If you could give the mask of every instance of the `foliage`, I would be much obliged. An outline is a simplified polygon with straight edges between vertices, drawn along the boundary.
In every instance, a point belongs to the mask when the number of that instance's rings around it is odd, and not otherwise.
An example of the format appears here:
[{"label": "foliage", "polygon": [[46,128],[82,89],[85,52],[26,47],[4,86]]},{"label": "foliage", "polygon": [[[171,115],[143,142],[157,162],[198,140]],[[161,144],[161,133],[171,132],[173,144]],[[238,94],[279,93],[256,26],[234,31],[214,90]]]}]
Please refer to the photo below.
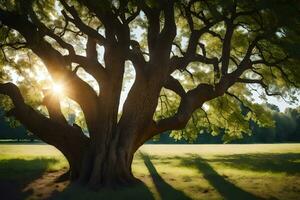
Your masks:
[{"label": "foliage", "polygon": [[[251,95],[257,91],[261,94],[261,98],[273,94],[280,94],[285,98],[289,97],[291,102],[296,102],[295,92],[300,82],[300,69],[299,65],[300,47],[299,11],[300,7],[297,1],[272,0],[252,1],[240,0],[236,1],[211,0],[207,1],[176,1],[174,13],[177,27],[177,32],[172,49],[172,55],[179,56],[184,56],[189,46],[189,42],[192,32],[207,27],[207,21],[218,21],[205,33],[200,37],[196,52],[210,59],[216,58],[221,65],[225,39],[228,29],[228,25],[226,21],[220,19],[233,17],[232,10],[241,15],[232,20],[236,27],[232,35],[228,71],[232,72],[238,68],[237,63],[241,62],[247,51],[249,44],[257,37],[261,37],[250,58],[254,61],[253,68],[241,74],[241,78],[254,80],[256,86],[250,86],[242,82],[234,84],[224,95],[207,102],[193,113],[184,130],[174,130],[171,135],[177,139],[195,140],[199,132],[204,131],[209,132],[213,135],[223,132],[226,141],[242,137],[243,134],[251,134],[251,122],[264,127],[271,127],[275,125],[270,110],[254,101]],[[43,104],[44,90],[54,83],[42,61],[31,49],[26,47],[26,39],[17,31],[3,24],[0,29],[1,56],[0,75],[1,82],[12,82],[18,85],[24,97],[26,103],[42,113],[48,116],[47,110]],[[37,20],[53,33],[61,37],[63,41],[72,45],[77,55],[85,55],[86,45],[88,36],[73,23],[66,20],[65,9],[61,2],[56,0],[30,1],[19,1],[1,0],[1,10],[22,14],[34,11],[37,19],[31,16],[31,21]],[[200,84],[206,83],[215,86],[221,79],[220,69],[216,69],[213,65],[201,62],[193,61],[184,68],[175,70],[171,75],[180,82],[186,92],[195,88]],[[145,13],[141,10],[139,1],[129,1],[126,10],[126,17],[135,12],[140,11],[134,20],[129,23],[131,38],[136,40],[141,51],[148,52],[147,34],[148,22]],[[170,90],[162,88],[154,117],[158,121],[176,115],[182,98]],[[83,1],[73,1],[66,1],[76,10],[82,22],[101,34],[105,34],[104,24],[96,17],[94,12],[88,9]],[[83,128],[87,129],[84,114],[81,110],[80,105],[63,95],[61,99],[62,112],[66,117],[75,113],[76,118],[75,122]],[[95,79],[87,73],[83,66],[72,63],[67,67],[99,93],[100,88]],[[67,55],[68,51],[50,33],[42,38],[63,55]],[[103,4],[92,2],[96,9],[104,10],[120,7],[122,1],[104,1]],[[126,82],[135,80],[135,73],[130,70],[124,75],[123,88],[127,94],[129,88]],[[8,110],[12,107],[11,101],[1,95],[1,106]],[[102,46],[97,45],[98,61],[104,63]],[[151,8],[160,8],[160,3],[151,0],[144,3]],[[161,30],[165,26],[162,13],[160,25]],[[145,53],[144,59],[149,61],[149,56]],[[193,25],[190,24],[189,17],[193,20]],[[119,111],[121,117],[122,104]],[[126,63],[132,67],[132,62]]]},{"label": "foliage", "polygon": [[271,104],[265,104],[265,107],[271,115],[271,120],[274,121],[274,127],[267,127],[256,122],[252,120],[250,122],[250,127],[251,134],[244,136],[238,135],[235,137],[228,137],[228,134],[224,128],[220,130],[220,132],[215,135],[211,134],[210,130],[202,130],[197,134],[192,135],[192,137],[182,138],[175,137],[173,140],[174,135],[167,133],[163,134],[158,137],[151,140],[147,143],[162,144],[185,144],[189,143],[196,144],[211,144],[234,143],[238,144],[249,143],[284,143],[289,142],[296,143],[300,141],[300,115],[299,108],[292,109],[290,108],[286,109],[285,112],[279,112],[278,107]]}]

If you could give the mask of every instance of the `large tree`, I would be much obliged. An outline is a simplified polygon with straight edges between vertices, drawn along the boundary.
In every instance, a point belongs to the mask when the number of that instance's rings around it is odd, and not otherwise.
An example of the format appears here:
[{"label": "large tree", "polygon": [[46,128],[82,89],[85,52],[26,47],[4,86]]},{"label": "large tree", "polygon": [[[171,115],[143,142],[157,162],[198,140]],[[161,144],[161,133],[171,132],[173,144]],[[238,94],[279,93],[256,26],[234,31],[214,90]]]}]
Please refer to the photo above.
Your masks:
[{"label": "large tree", "polygon": [[[1,0],[0,10],[1,32],[1,76],[0,93],[9,96],[13,105],[7,114],[13,116],[43,141],[54,146],[61,151],[69,162],[72,179],[96,187],[115,184],[127,184],[135,181],[131,168],[133,156],[137,149],[149,139],[164,132],[183,129],[191,123],[197,125],[201,128],[208,127],[214,133],[224,129],[228,136],[249,132],[248,120],[264,124],[266,116],[261,107],[251,100],[252,90],[264,91],[267,96],[281,94],[284,98],[298,87],[299,79],[299,60],[300,6],[296,0],[283,1],[209,0],[148,0],[115,0],[111,1],[81,0]],[[88,132],[88,137],[77,124],[70,125],[61,109],[61,98],[50,90],[38,86],[37,75],[32,75],[37,65],[44,65],[53,82],[64,86],[64,95],[80,106]],[[134,66],[135,78],[122,109],[118,110],[126,66]],[[79,70],[93,77],[93,85],[78,75]],[[17,77],[24,77],[19,81],[7,82]],[[41,105],[47,107],[47,112],[42,112]],[[201,116],[198,121],[193,116]],[[207,108],[202,108],[205,102]]]}]

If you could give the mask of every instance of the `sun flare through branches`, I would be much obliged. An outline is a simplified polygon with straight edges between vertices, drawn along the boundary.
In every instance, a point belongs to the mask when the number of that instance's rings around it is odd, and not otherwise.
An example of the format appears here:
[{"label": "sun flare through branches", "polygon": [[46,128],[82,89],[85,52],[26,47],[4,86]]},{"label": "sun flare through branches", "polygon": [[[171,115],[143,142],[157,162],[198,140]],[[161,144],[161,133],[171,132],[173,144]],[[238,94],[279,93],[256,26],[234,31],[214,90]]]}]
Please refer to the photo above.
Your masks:
[{"label": "sun flare through branches", "polygon": [[64,86],[62,84],[58,83],[54,83],[52,86],[52,92],[57,95],[59,96],[63,95],[64,91]]}]

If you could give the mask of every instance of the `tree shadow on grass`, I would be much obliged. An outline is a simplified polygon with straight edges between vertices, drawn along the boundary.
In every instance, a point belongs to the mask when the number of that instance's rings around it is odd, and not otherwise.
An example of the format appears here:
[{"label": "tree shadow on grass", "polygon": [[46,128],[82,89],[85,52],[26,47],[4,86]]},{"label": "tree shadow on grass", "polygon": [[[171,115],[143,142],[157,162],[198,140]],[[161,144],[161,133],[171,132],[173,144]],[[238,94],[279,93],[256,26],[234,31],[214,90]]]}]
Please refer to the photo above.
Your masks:
[{"label": "tree shadow on grass", "polygon": [[196,155],[197,156],[192,156],[188,158],[182,159],[182,161],[183,165],[187,166],[191,166],[192,164],[196,166],[200,173],[202,173],[204,178],[221,194],[224,199],[233,200],[231,199],[252,200],[263,200],[263,198],[259,197],[244,190],[227,180],[216,171],[203,159],[200,157]]},{"label": "tree shadow on grass", "polygon": [[[113,199],[119,200],[122,199],[141,199],[145,200],[149,199],[153,200],[154,199],[152,194],[144,183],[140,183],[134,186],[123,188],[118,188],[117,190],[109,189],[102,189],[99,191],[93,191],[87,188],[81,186],[77,184],[72,184],[65,188],[65,190],[61,192],[58,192],[48,199],[59,200],[66,200],[70,199],[83,200],[106,199],[114,200]],[[162,200],[189,200],[192,198],[187,197],[184,193],[175,189],[170,185],[160,176],[155,167],[151,161],[149,156],[140,152],[140,155],[149,172],[151,177],[158,192]]]},{"label": "tree shadow on grass", "polygon": [[31,160],[19,159],[2,159],[0,162],[0,200],[21,200],[29,198],[30,199],[39,199],[43,200],[47,199],[62,200],[74,199],[78,200],[111,199],[133,199],[154,200],[153,196],[145,184],[141,183],[128,188],[118,188],[118,190],[108,189],[102,189],[96,192],[84,187],[74,184],[69,184],[69,181],[61,182],[57,182],[57,179],[67,170],[63,169],[58,171],[47,171],[49,165],[54,164],[59,161],[55,159],[35,159]]},{"label": "tree shadow on grass", "polygon": [[151,161],[149,156],[145,154],[141,153],[140,154],[142,159],[143,159],[146,166],[153,180],[154,184],[156,188],[159,193],[162,200],[167,200],[172,199],[172,200],[176,199],[181,200],[187,200],[192,199],[187,196],[181,191],[177,190],[170,185],[166,182],[164,180],[159,174]]},{"label": "tree shadow on grass", "polygon": [[84,186],[78,183],[71,183],[65,187],[62,191],[58,191],[54,192],[51,196],[46,199],[51,200],[93,200],[97,199],[112,200],[122,200],[137,199],[150,200],[154,200],[153,194],[146,185],[146,184],[140,181],[133,185],[127,186],[123,186],[125,187],[120,186],[113,188],[99,188],[99,190],[95,190],[91,189],[87,186]]},{"label": "tree shadow on grass", "polygon": [[34,180],[42,176],[42,175],[47,169],[49,165],[58,162],[56,159],[35,159],[31,160],[19,159],[2,159],[0,162],[0,200],[12,200],[24,199],[33,193],[30,191],[22,191],[26,186]]},{"label": "tree shadow on grass", "polygon": [[154,200],[153,196],[152,194],[144,183],[141,182],[137,184],[129,187],[123,187],[125,188],[120,187],[115,189],[103,188],[97,191],[92,190],[87,187],[82,186],[76,183],[73,183],[69,185],[61,192],[55,192],[52,196],[47,199],[50,200],[93,200],[97,199],[110,200],[120,200],[137,199],[150,200]]},{"label": "tree shadow on grass", "polygon": [[286,173],[287,175],[291,175],[300,174],[300,153],[288,153],[280,154],[266,153],[262,154],[240,154],[225,156],[219,156],[215,159],[210,160],[213,162],[219,162],[232,168],[259,172]]}]

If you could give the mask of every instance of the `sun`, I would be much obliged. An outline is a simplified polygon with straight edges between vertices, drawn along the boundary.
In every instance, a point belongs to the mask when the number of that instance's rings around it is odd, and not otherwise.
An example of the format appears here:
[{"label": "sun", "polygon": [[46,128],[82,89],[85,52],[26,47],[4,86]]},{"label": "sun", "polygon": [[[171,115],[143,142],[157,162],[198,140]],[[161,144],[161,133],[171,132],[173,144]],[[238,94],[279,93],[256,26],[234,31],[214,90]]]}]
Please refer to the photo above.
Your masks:
[{"label": "sun", "polygon": [[53,92],[58,95],[62,95],[64,91],[64,89],[63,85],[59,84],[53,84],[52,89]]}]

